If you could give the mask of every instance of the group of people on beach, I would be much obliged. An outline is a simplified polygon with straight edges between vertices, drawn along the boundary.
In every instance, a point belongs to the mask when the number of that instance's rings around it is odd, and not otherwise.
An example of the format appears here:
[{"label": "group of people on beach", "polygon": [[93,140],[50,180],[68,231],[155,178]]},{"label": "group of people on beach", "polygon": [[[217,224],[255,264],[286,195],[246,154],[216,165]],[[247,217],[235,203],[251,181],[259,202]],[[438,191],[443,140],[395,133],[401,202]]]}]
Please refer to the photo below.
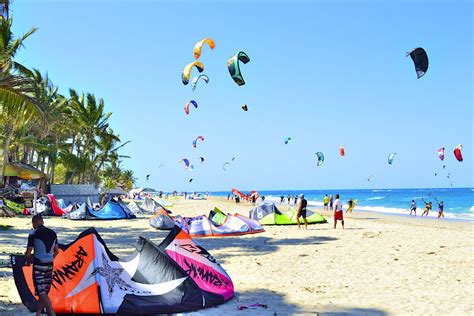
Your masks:
[{"label": "group of people on beach", "polygon": [[[325,210],[329,210],[327,206],[330,202],[330,209],[334,211],[334,229],[336,229],[337,223],[339,221],[341,221],[342,227],[344,230],[343,202],[340,199],[340,195],[336,193],[334,201],[332,195],[329,199],[327,194],[323,200],[325,205]],[[304,194],[299,194],[299,200],[298,207],[296,212],[298,229],[301,229],[300,218],[304,219],[303,220],[305,229],[307,229],[308,222],[306,218],[307,212],[307,207],[308,201],[304,198]]]},{"label": "group of people on beach", "polygon": [[[423,196],[421,199],[425,204],[425,208],[422,214],[421,213],[421,217],[426,216],[428,216],[430,210],[432,210],[432,202],[430,201],[426,201]],[[438,219],[445,216],[444,215],[444,201],[439,201],[436,197],[435,199],[438,205]],[[409,211],[411,216],[413,212],[416,217],[416,215],[417,205],[415,200],[413,198]]]}]

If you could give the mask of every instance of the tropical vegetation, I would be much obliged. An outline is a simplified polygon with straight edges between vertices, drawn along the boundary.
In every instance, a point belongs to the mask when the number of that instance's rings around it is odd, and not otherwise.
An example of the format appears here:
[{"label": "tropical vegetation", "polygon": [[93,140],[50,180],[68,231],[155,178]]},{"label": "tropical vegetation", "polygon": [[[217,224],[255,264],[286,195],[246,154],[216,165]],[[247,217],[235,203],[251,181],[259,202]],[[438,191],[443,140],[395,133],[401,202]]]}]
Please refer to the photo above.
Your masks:
[{"label": "tropical vegetation", "polygon": [[46,174],[50,183],[79,184],[101,184],[106,187],[120,186],[126,188],[131,188],[136,180],[131,170],[124,170],[121,166],[121,160],[128,157],[119,154],[119,150],[129,142],[123,142],[118,134],[111,128],[109,120],[113,113],[105,111],[105,101],[91,93],[79,92],[75,89],[70,89],[64,96],[52,82],[46,73],[34,68],[29,68],[17,62],[15,56],[30,36],[34,36],[38,29],[33,27],[23,35],[18,37],[12,33],[13,18],[9,16],[10,0],[0,0],[0,141],[2,153],[2,179],[4,179],[6,165],[10,162],[19,162],[36,167]]}]

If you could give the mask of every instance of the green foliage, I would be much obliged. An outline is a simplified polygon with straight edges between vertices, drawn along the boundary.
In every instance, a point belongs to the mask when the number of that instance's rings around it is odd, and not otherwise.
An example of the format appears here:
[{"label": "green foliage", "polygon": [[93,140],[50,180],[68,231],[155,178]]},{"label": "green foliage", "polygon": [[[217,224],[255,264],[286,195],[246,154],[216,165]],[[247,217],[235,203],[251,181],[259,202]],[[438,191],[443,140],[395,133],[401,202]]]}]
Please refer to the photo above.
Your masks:
[{"label": "green foliage", "polygon": [[119,135],[115,134],[109,123],[112,112],[105,112],[105,101],[90,93],[79,93],[73,89],[69,89],[69,97],[61,95],[57,86],[53,84],[48,75],[36,69],[29,69],[14,60],[17,51],[22,47],[25,40],[36,32],[37,28],[32,28],[22,36],[16,38],[11,31],[13,21],[9,14],[9,2],[7,0],[0,15],[0,140],[3,164],[2,169],[3,175],[7,160],[18,161],[32,165],[47,173],[51,183],[93,183],[98,184],[102,181],[107,185],[113,184],[128,187],[132,186],[135,180],[132,173],[123,171],[120,167],[121,158],[129,158],[121,155],[117,152],[130,142],[121,142]]}]

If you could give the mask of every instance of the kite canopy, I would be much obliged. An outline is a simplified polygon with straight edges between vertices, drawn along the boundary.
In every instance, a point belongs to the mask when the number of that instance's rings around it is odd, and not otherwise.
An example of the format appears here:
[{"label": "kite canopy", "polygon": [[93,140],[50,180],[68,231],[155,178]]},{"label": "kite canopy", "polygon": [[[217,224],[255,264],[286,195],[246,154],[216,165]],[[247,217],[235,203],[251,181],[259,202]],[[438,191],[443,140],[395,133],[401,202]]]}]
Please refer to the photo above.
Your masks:
[{"label": "kite canopy", "polygon": [[204,157],[200,157],[201,164],[202,163],[206,160],[205,159]]},{"label": "kite canopy", "polygon": [[388,157],[388,164],[392,164],[395,157],[396,153],[390,153]]},{"label": "kite canopy", "polygon": [[185,108],[184,108],[186,115],[189,115],[189,111],[190,105],[191,104],[196,108],[198,108],[198,105],[196,101],[192,100],[188,101],[185,105]]},{"label": "kite canopy", "polygon": [[110,201],[103,205],[105,206],[97,211],[91,208],[86,209],[87,214],[86,219],[101,219],[105,220],[122,219],[131,219],[137,217],[123,206],[117,203]]},{"label": "kite canopy", "polygon": [[463,147],[462,144],[459,144],[454,150],[454,155],[456,159],[460,162],[464,161],[463,160],[462,154],[461,151]]},{"label": "kite canopy", "polygon": [[195,77],[194,77],[191,83],[193,92],[196,88],[197,84],[200,78],[201,79],[207,84],[209,81],[209,77],[207,75],[203,74],[200,75]]},{"label": "kite canopy", "polygon": [[184,217],[181,221],[180,227],[191,236],[207,237],[210,236],[230,236],[250,234],[264,232],[263,227],[256,221],[239,214],[227,214],[227,215],[223,223],[219,225],[213,222],[205,215],[190,218]]},{"label": "kite canopy", "polygon": [[418,79],[424,76],[428,69],[429,62],[428,61],[428,57],[426,51],[422,48],[419,47],[408,52],[407,51],[406,57],[410,56],[412,59],[414,63],[417,76]]},{"label": "kite canopy", "polygon": [[200,73],[204,71],[204,66],[201,62],[195,61],[185,66],[182,73],[182,81],[184,85],[187,85],[189,83],[191,72],[193,67],[197,67],[196,68],[198,71]]},{"label": "kite canopy", "polygon": [[197,141],[199,140],[204,141],[204,137],[202,136],[198,136],[193,142],[193,147],[196,148],[197,146]]},{"label": "kite canopy", "polygon": [[341,156],[345,156],[345,150],[343,146],[341,148],[340,146],[339,152],[340,157]]},{"label": "kite canopy", "polygon": [[[140,236],[134,253],[123,262],[112,254],[103,240],[95,229],[91,228],[82,232],[75,241],[67,245],[59,245],[60,251],[54,261],[53,280],[49,296],[55,313],[123,314],[167,314],[187,312],[218,305],[230,300],[234,294],[234,288],[231,279],[220,265],[205,249],[194,242],[190,236],[175,226],[161,244],[157,245]],[[15,283],[23,303],[32,313],[36,310],[38,302],[33,293],[32,266],[25,266],[25,257],[21,255],[12,255],[11,259]]]},{"label": "kite canopy", "polygon": [[290,137],[286,137],[284,141],[285,144],[287,144],[293,139]]},{"label": "kite canopy", "polygon": [[438,155],[439,159],[443,161],[445,156],[444,151],[445,153],[445,149],[446,148],[442,147],[438,150]]},{"label": "kite canopy", "polygon": [[230,74],[233,80],[240,86],[245,85],[245,82],[241,74],[239,61],[245,64],[249,62],[251,60],[250,59],[246,53],[242,51],[240,51],[228,59],[227,66]]},{"label": "kite canopy", "polygon": [[245,103],[243,106],[242,104],[242,108],[244,111],[248,111],[248,107]]},{"label": "kite canopy", "polygon": [[199,59],[204,44],[208,44],[208,46],[212,49],[216,48],[215,47],[215,43],[213,39],[210,38],[206,38],[196,43],[194,47],[194,55],[195,59]]},{"label": "kite canopy", "polygon": [[230,166],[232,164],[229,162],[225,162],[223,165],[223,170],[226,171],[227,171],[227,166]]},{"label": "kite canopy", "polygon": [[180,160],[179,159],[179,163],[183,162],[184,164],[185,171],[186,170],[189,168],[190,164],[189,160],[186,158],[184,158]]},{"label": "kite canopy", "polygon": [[163,230],[168,230],[172,229],[175,225],[175,221],[173,217],[172,218],[164,208],[159,208],[161,209],[157,209],[155,214],[149,218],[149,222],[152,227]]},{"label": "kite canopy", "polygon": [[[283,213],[276,207],[274,203],[264,203],[264,204],[257,206],[252,210],[250,212],[249,216],[251,219],[258,220],[261,225],[292,225],[297,224],[296,210],[290,207],[287,212]],[[327,222],[325,218],[321,215],[317,213],[307,210],[307,218],[308,224],[325,223]]]},{"label": "kite canopy", "polygon": [[322,152],[319,152],[315,153],[317,156],[318,161],[317,162],[317,166],[321,166],[324,162],[324,154]]}]

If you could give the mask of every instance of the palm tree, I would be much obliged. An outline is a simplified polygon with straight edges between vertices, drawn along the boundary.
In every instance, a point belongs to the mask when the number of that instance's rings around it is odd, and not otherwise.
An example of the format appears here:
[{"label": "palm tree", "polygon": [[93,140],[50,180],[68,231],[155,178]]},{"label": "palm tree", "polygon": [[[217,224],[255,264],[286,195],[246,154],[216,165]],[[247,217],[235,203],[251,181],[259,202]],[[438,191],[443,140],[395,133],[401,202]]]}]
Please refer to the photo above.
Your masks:
[{"label": "palm tree", "polygon": [[[26,72],[27,68],[18,63],[13,60],[17,52],[27,38],[34,33],[37,29],[33,28],[24,35],[16,39],[11,31],[12,21],[11,17],[6,19],[4,15],[0,15],[0,125],[3,129],[4,136],[3,151],[2,181],[4,179],[5,169],[9,159],[9,147],[11,139],[16,129],[22,122],[35,117],[42,117],[42,112],[35,99],[30,95],[33,91],[30,79],[17,74],[18,70]],[[3,1],[2,6],[3,12],[8,11],[8,1]]]},{"label": "palm tree", "polygon": [[127,190],[131,190],[134,185],[136,182],[137,178],[134,177],[134,174],[132,170],[124,170],[122,173],[121,179],[123,186],[127,188]]}]

